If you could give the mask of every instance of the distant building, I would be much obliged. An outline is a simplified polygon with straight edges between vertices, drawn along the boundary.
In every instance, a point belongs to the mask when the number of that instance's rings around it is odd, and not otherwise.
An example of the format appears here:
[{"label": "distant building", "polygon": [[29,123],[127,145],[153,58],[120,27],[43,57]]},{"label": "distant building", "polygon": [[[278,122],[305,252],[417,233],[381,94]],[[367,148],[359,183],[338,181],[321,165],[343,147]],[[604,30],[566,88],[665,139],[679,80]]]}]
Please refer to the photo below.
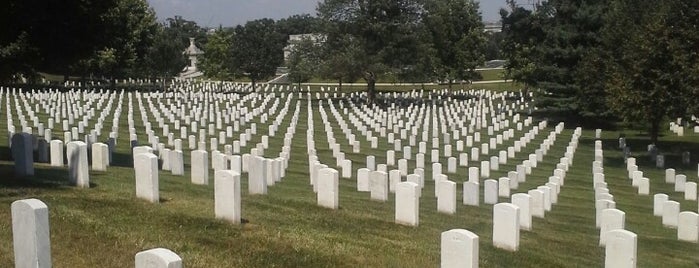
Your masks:
[{"label": "distant building", "polygon": [[484,29],[484,31],[490,33],[494,33],[501,32],[502,29],[502,25],[498,23],[486,23]]},{"label": "distant building", "polygon": [[189,38],[190,44],[188,48],[183,51],[183,55],[185,55],[189,58],[190,64],[186,67],[184,69],[180,74],[180,78],[194,78],[202,76],[204,74],[198,70],[197,65],[198,61],[197,57],[204,54],[204,51],[198,48],[195,44],[194,38]]},{"label": "distant building", "polygon": [[314,43],[319,44],[324,42],[326,37],[322,34],[300,34],[298,35],[289,35],[289,40],[286,47],[284,49],[284,60],[285,62],[289,60],[291,53],[293,52],[294,46],[303,40],[306,39],[312,40]]}]

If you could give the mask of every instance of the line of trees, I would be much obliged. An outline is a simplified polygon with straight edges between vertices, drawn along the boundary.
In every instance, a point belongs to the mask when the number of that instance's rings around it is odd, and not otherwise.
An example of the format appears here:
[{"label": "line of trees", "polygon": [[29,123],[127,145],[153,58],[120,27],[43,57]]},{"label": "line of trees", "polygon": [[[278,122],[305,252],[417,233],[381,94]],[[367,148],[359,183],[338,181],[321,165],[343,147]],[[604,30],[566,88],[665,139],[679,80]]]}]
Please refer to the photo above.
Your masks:
[{"label": "line of trees", "polygon": [[248,77],[253,83],[271,77],[278,66],[283,65],[282,50],[287,44],[287,37],[292,34],[314,34],[314,38],[307,38],[294,43],[290,56],[286,64],[290,71],[288,77],[292,83],[306,82],[315,77],[337,80],[341,87],[343,82],[354,82],[361,78],[367,82],[368,100],[372,103],[375,95],[375,83],[380,76],[389,76],[399,81],[410,82],[424,82],[443,81],[451,86],[452,83],[471,80],[480,77],[474,70],[485,60],[486,36],[477,3],[471,0],[380,0],[375,1],[357,0],[326,0],[319,3],[317,10],[319,16],[301,15],[294,16],[275,22],[268,19],[254,20],[233,29],[220,29],[209,38],[218,42],[206,44],[202,68],[208,76],[217,78]]},{"label": "line of trees", "polygon": [[689,118],[699,112],[699,33],[699,1],[669,0],[647,1],[619,0],[608,1],[596,0],[550,0],[544,2],[534,10],[528,10],[516,5],[514,0],[508,0],[509,9],[501,9],[503,36],[502,52],[507,61],[507,74],[536,93],[536,104],[546,116],[570,119],[585,123],[614,122],[619,119],[629,123],[643,124],[647,128],[652,142],[657,142],[662,123],[669,118]]},{"label": "line of trees", "polygon": [[6,9],[0,11],[0,22],[12,26],[0,33],[0,82],[16,81],[20,78],[36,79],[39,72],[81,77],[85,79],[104,79],[113,81],[118,78],[135,77],[167,78],[175,76],[186,66],[187,61],[182,52],[188,45],[188,38],[193,37],[205,53],[199,66],[210,79],[235,79],[245,76],[255,83],[274,76],[277,67],[284,65],[283,50],[292,34],[316,34],[320,38],[298,42],[287,64],[290,69],[289,79],[299,84],[316,76],[340,82],[354,82],[362,77],[367,82],[370,101],[375,97],[374,85],[381,76],[390,77],[395,81],[414,82],[432,82],[438,80],[449,84],[471,80],[479,76],[473,69],[484,61],[487,40],[478,10],[478,4],[472,0],[326,0],[319,3],[317,10],[319,16],[297,15],[276,21],[269,19],[254,20],[233,28],[220,28],[210,34],[195,23],[179,17],[169,18],[163,23],[158,23],[154,12],[145,0],[71,0],[58,3],[32,0],[12,0]]},{"label": "line of trees", "polygon": [[205,31],[194,23],[179,17],[167,19],[165,23],[158,23],[154,11],[145,0],[78,0],[62,1],[12,0],[0,12],[0,24],[7,26],[0,33],[0,83],[16,82],[23,78],[32,82],[39,78],[39,72],[63,75],[66,81],[71,75],[87,79],[103,79],[113,82],[118,78],[134,77],[167,78],[176,75],[187,63],[181,51],[187,46],[189,37],[196,37],[200,42],[206,39]]}]

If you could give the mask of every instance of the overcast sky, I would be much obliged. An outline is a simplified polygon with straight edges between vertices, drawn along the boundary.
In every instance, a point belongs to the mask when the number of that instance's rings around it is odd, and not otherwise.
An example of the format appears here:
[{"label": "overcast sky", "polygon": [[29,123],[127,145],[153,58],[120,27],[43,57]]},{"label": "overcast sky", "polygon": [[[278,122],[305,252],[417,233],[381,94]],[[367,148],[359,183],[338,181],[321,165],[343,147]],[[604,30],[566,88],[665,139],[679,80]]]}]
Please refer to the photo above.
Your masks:
[{"label": "overcast sky", "polygon": [[[185,19],[194,21],[201,26],[215,27],[220,25],[224,26],[233,26],[244,23],[250,20],[265,18],[279,19],[288,17],[297,14],[308,14],[315,15],[315,9],[319,0],[147,0],[154,9],[160,21],[165,19],[179,15]],[[505,5],[505,0],[481,0],[481,12],[485,21],[491,22],[495,22],[499,20],[499,8]]]}]

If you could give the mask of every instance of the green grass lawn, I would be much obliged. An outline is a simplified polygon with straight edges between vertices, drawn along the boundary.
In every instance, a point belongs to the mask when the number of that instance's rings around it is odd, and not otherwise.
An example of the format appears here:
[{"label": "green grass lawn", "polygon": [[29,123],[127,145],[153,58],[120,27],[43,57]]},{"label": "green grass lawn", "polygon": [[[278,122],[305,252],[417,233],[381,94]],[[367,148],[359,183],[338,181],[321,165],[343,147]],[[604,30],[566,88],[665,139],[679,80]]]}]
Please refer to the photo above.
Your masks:
[{"label": "green grass lawn", "polygon": [[481,81],[504,80],[505,69],[490,69],[488,70],[481,70],[477,71],[482,77]]},{"label": "green grass lawn", "polygon": [[[134,172],[131,165],[126,112],[129,98],[125,96],[119,123],[120,131],[114,165],[105,172],[90,171],[92,188],[78,189],[67,185],[68,170],[37,163],[35,177],[14,179],[9,155],[7,131],[0,131],[0,174],[5,174],[0,183],[0,267],[12,267],[13,257],[10,204],[17,199],[38,198],[49,206],[52,258],[54,267],[133,267],[135,253],[157,247],[168,248],[180,255],[186,267],[435,267],[439,265],[441,232],[456,228],[468,229],[480,236],[480,267],[604,267],[604,249],[598,246],[599,230],[595,228],[594,194],[591,169],[594,145],[594,130],[584,130],[574,160],[556,204],[544,219],[534,218],[532,231],[521,231],[520,251],[509,252],[492,247],[492,205],[483,205],[481,188],[481,205],[477,207],[463,206],[461,182],[467,180],[467,167],[459,167],[456,174],[448,174],[450,180],[457,182],[457,213],[453,215],[438,214],[428,153],[426,157],[426,182],[420,202],[420,222],[418,228],[394,224],[394,199],[392,193],[387,202],[370,201],[369,194],[357,192],[354,180],[340,179],[340,208],[334,211],[316,206],[316,196],[309,183],[306,130],[313,123],[318,159],[329,166],[335,162],[327,143],[327,134],[322,123],[317,100],[293,99],[276,136],[270,139],[270,148],[264,152],[267,157],[276,156],[281,150],[285,130],[289,125],[297,103],[300,103],[299,120],[293,140],[289,167],[282,182],[268,188],[268,195],[247,195],[247,174],[241,180],[243,225],[234,225],[214,218],[213,189],[213,171],[208,186],[192,185],[189,180],[189,152],[185,149],[186,176],[173,176],[164,170],[160,172],[160,204],[152,204],[135,198]],[[638,267],[699,267],[698,244],[677,241],[676,230],[664,228],[659,217],[652,216],[653,194],[662,192],[681,203],[682,211],[697,211],[697,201],[686,201],[664,183],[664,171],[655,168],[640,151],[648,141],[631,130],[626,132],[641,169],[651,181],[651,196],[638,196],[627,177],[621,154],[614,144],[619,131],[604,131],[605,176],[618,207],[626,213],[626,229],[638,234]],[[543,161],[513,193],[525,192],[547,182],[571,138],[573,129],[565,129]],[[364,166],[366,154],[375,154],[377,163],[385,163],[385,151],[393,147],[382,137],[378,149],[372,149],[357,129],[352,130],[361,142],[361,153],[353,154],[341,129],[328,107],[324,105],[336,139],[353,163],[353,178],[357,169]],[[668,149],[668,164],[687,176],[689,181],[697,181],[696,165],[681,166],[675,148],[689,148],[695,156],[699,154],[698,134],[690,133],[686,137],[664,136],[659,146]],[[551,123],[532,142],[498,171],[491,171],[491,179],[504,176],[538,147],[555,125]],[[137,130],[141,141],[146,138],[135,96],[133,102]],[[247,151],[260,140],[267,127],[256,118],[258,132],[248,144]],[[313,122],[307,120],[307,105],[313,106]],[[497,151],[512,145],[512,139],[498,147]],[[7,129],[7,120],[0,120],[0,129]],[[3,97],[0,106],[4,108],[9,98]],[[480,133],[486,142],[488,137],[484,128]],[[37,114],[45,122],[46,114],[41,112]],[[410,161],[409,171],[413,170],[416,162]],[[348,115],[342,114],[344,121],[350,123]],[[441,159],[446,173],[446,157]],[[524,133],[515,132],[515,140]],[[11,111],[17,116],[11,100]],[[0,109],[3,118],[7,109]],[[111,122],[111,113],[104,122]],[[155,117],[148,113],[151,123]],[[468,166],[479,166],[471,161]]]}]

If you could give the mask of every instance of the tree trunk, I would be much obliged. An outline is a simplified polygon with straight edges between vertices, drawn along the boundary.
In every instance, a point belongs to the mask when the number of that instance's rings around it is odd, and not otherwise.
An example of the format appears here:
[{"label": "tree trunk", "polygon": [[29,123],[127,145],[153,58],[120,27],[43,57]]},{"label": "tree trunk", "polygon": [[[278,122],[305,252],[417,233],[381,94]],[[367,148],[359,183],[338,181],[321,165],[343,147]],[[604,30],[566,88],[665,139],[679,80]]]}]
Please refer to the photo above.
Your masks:
[{"label": "tree trunk", "polygon": [[252,91],[255,92],[256,90],[256,83],[255,79],[251,79],[252,87]]},{"label": "tree trunk", "polygon": [[651,123],[650,135],[651,143],[657,145],[660,129],[660,119],[653,119]]},{"label": "tree trunk", "polygon": [[365,79],[367,83],[367,95],[368,95],[367,99],[367,103],[370,104],[374,104],[375,100],[376,91],[375,89],[376,77],[375,73],[371,72],[365,72],[364,80]]},{"label": "tree trunk", "polygon": [[339,78],[339,90],[341,93],[342,89],[342,78]]}]

